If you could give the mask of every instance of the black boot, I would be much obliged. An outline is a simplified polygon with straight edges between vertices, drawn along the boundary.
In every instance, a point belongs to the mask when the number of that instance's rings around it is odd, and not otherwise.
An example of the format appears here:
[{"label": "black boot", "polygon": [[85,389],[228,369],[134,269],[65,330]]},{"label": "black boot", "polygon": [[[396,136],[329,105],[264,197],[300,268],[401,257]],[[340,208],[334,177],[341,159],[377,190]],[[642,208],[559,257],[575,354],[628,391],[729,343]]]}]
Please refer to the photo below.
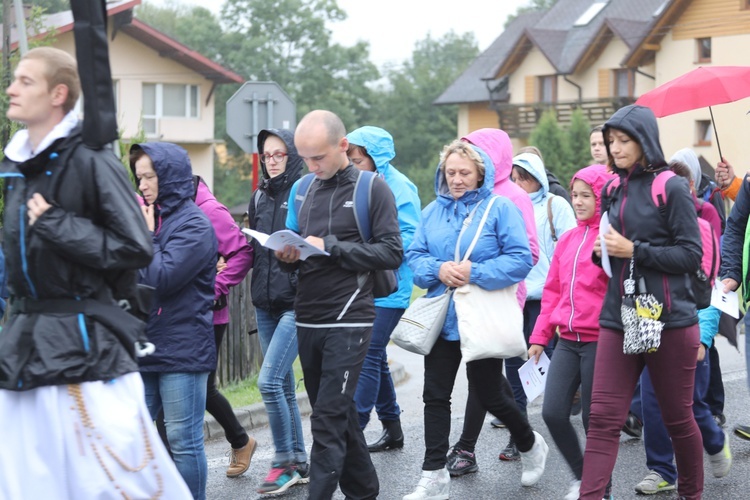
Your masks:
[{"label": "black boot", "polygon": [[377,441],[373,443],[368,443],[368,450],[371,452],[378,452],[393,449],[403,448],[404,442],[404,438],[399,419],[395,421],[381,421],[383,428],[383,433]]}]

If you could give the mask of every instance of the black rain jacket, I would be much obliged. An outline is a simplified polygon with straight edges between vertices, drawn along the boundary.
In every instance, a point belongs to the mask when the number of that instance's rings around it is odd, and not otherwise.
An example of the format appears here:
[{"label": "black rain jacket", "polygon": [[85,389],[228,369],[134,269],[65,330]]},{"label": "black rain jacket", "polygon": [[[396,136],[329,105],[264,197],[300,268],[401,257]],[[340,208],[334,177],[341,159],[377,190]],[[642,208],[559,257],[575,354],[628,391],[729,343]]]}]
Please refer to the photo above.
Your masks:
[{"label": "black rain jacket", "polygon": [[[137,269],[148,264],[152,258],[151,238],[124,168],[110,150],[93,150],[82,144],[79,124],[67,138],[60,139],[33,158],[19,164],[6,158],[0,166],[0,176],[5,177],[4,246],[12,311],[0,335],[0,389],[26,390],[41,386],[108,380],[139,369],[133,353],[133,341],[142,336],[144,324],[135,317],[120,310],[113,299],[122,283],[135,284]],[[59,299],[64,310],[73,301],[94,301],[113,310],[113,315],[67,312],[22,312],[25,303],[48,307],[51,299]],[[35,193],[40,193],[52,206],[30,227],[25,203]]]},{"label": "black rain jacket", "polygon": [[[604,126],[603,131],[605,139],[610,129],[619,129],[638,141],[644,153],[646,165],[637,164],[630,172],[615,168],[615,172],[620,176],[620,186],[609,194],[607,186],[602,196],[602,211],[607,210],[611,226],[635,244],[635,272],[645,278],[647,292],[654,294],[664,307],[660,320],[665,322],[665,328],[683,328],[698,323],[697,312],[689,275],[697,271],[702,258],[701,241],[694,202],[686,180],[676,175],[666,183],[667,204],[660,210],[652,200],[651,187],[656,175],[667,168],[660,144],[656,120],[651,110],[640,106],[630,105],[617,110]],[[621,305],[623,282],[629,275],[629,259],[610,257],[613,275],[609,282],[605,300],[600,318],[600,326],[622,331]],[[609,143],[604,141],[609,155]]]},{"label": "black rain jacket", "polygon": [[[292,131],[281,129],[269,129],[260,131],[258,138],[258,154],[263,155],[263,146],[269,135],[276,135],[286,144],[288,156],[286,170],[273,179],[269,177],[265,164],[261,164],[263,173],[263,180],[251,199],[248,209],[248,215],[250,228],[270,235],[276,231],[286,229],[286,220],[289,207],[288,200],[290,191],[294,183],[300,178],[303,167],[303,160],[298,156]],[[271,249],[264,247],[253,238],[252,242],[255,257],[252,274],[251,291],[253,305],[276,316],[285,311],[292,310],[297,286],[297,271],[285,272],[281,268]]]}]

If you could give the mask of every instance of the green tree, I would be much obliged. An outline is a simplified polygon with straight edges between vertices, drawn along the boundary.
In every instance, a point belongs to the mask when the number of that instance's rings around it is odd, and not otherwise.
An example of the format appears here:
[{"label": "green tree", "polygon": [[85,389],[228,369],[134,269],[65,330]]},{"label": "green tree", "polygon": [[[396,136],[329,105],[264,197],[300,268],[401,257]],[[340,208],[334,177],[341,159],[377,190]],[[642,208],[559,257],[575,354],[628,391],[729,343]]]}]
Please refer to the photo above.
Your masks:
[{"label": "green tree", "polygon": [[432,102],[459,76],[479,53],[474,34],[468,33],[460,35],[450,32],[436,39],[429,35],[416,43],[411,59],[405,62],[402,67],[385,71],[390,86],[383,91],[372,112],[373,122],[388,130],[394,138],[397,154],[394,164],[418,186],[423,206],[435,198],[434,187],[435,170],[442,147],[457,137],[457,106],[433,106]]},{"label": "green tree", "polygon": [[570,152],[569,164],[572,169],[571,175],[579,169],[591,164],[592,160],[590,152],[589,137],[591,128],[589,122],[580,108],[576,108],[571,115],[571,121],[569,126],[566,130]]},{"label": "green tree", "polygon": [[572,175],[577,170],[570,168],[570,152],[567,135],[563,129],[559,126],[556,113],[554,109],[550,108],[543,113],[536,126],[532,131],[529,137],[529,144],[534,145],[542,152],[546,168],[560,178],[562,185],[567,186]]},{"label": "green tree", "polygon": [[357,126],[359,117],[367,115],[374,92],[367,86],[379,78],[379,72],[369,59],[369,45],[362,41],[348,48],[332,42],[327,23],[340,21],[346,18],[345,12],[339,8],[335,0],[279,0],[275,2],[264,0],[227,0],[222,9],[221,17],[226,29],[228,43],[227,60],[228,64],[250,79],[259,81],[270,80],[277,82],[296,101],[298,117],[315,108],[325,108],[337,113],[349,128]]},{"label": "green tree", "polygon": [[160,6],[149,3],[142,4],[136,8],[136,15],[138,19],[148,24],[208,58],[216,62],[223,63],[227,52],[226,39],[220,21],[217,16],[205,7],[187,5],[171,0]]},{"label": "green tree", "polygon": [[[36,8],[43,9],[45,13],[50,14],[63,11],[71,10],[70,4],[70,0],[35,0],[31,1],[22,2],[27,6],[31,4]],[[0,14],[3,10],[3,5],[0,1]]]}]

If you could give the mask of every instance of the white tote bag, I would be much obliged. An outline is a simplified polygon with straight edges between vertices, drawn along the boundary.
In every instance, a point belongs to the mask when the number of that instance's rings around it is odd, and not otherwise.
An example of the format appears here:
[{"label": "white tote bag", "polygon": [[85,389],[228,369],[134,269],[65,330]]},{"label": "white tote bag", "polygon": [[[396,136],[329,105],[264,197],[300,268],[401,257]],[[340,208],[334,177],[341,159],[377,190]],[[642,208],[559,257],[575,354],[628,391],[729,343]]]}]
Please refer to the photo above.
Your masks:
[{"label": "white tote bag", "polygon": [[527,347],[523,332],[523,315],[516,296],[517,284],[498,290],[486,290],[474,284],[467,284],[456,289],[453,296],[458,323],[462,356],[466,362],[487,358],[527,357]]},{"label": "white tote bag", "polygon": [[[453,295],[458,324],[462,357],[467,362],[480,359],[493,358],[527,357],[527,347],[523,331],[523,314],[516,296],[517,284],[499,290],[486,290],[475,284],[470,283],[457,288]],[[467,261],[482,231],[496,197],[492,197],[483,215],[476,233],[463,259]],[[459,253],[457,241],[456,251],[457,257]]]}]

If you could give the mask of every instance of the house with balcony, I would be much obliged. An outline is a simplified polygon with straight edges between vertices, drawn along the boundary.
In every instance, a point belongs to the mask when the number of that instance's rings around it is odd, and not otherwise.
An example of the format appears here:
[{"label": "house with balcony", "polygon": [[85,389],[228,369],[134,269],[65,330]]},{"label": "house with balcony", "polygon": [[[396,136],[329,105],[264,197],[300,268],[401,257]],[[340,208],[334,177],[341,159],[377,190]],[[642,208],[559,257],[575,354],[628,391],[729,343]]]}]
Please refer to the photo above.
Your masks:
[{"label": "house with balcony", "polygon": [[[125,141],[130,140],[143,132],[148,140],[174,142],[185,148],[190,156],[194,173],[203,177],[209,186],[213,186],[215,92],[217,85],[245,82],[241,76],[185,46],[134,17],[134,9],[142,0],[119,0],[107,2],[110,59],[119,128]],[[45,16],[42,20],[43,32],[35,35],[41,37],[50,31],[55,35],[53,45],[75,56],[72,12],[66,11]],[[12,44],[17,45],[15,29],[11,33]]]},{"label": "house with balcony", "polygon": [[[634,102],[638,96],[701,65],[745,65],[750,47],[750,0],[560,0],[546,11],[523,14],[514,19],[500,36],[434,101],[435,105],[458,104],[457,120],[459,136],[481,127],[499,127],[508,132],[516,148],[526,145],[530,132],[546,109],[555,108],[560,124],[566,126],[574,109],[581,108],[592,125],[601,124],[618,108]],[[713,165],[719,160],[708,108],[659,119],[662,145],[667,156],[684,147],[692,147]],[[750,142],[741,140],[750,130],[750,117],[744,117],[750,106],[750,100],[713,107],[724,157],[738,159],[750,157]]]}]

